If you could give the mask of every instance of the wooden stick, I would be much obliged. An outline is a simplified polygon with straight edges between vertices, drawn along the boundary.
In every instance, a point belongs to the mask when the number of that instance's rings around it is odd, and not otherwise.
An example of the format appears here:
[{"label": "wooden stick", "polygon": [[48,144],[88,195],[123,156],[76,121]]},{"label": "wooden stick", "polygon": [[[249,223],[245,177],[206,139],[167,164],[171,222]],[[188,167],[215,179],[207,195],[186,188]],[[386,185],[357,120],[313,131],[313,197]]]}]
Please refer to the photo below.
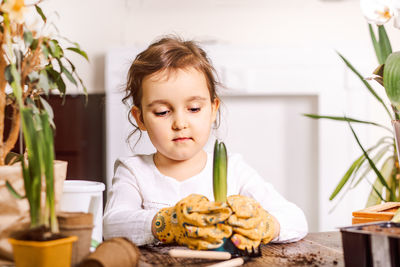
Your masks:
[{"label": "wooden stick", "polygon": [[171,257],[196,258],[211,259],[213,259],[226,260],[231,258],[231,254],[229,252],[217,251],[199,251],[195,250],[177,249],[172,249],[168,252]]},{"label": "wooden stick", "polygon": [[240,266],[244,264],[244,259],[242,258],[235,258],[230,260],[229,260],[214,264],[210,265],[206,266],[208,267],[231,267]]}]

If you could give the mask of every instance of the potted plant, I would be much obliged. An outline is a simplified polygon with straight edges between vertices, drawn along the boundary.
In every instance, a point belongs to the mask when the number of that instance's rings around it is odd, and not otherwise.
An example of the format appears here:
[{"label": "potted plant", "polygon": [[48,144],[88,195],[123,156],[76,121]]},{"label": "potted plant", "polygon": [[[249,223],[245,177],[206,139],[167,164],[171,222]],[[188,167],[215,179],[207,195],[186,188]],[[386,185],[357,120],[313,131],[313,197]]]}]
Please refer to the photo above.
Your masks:
[{"label": "potted plant", "polygon": [[[377,209],[380,207],[389,205],[376,205],[385,202],[400,202],[400,196],[400,170],[399,166],[400,116],[400,52],[393,52],[390,42],[383,24],[394,18],[395,28],[400,28],[400,5],[396,5],[396,1],[384,0],[361,0],[361,8],[368,22],[377,25],[378,36],[374,32],[373,26],[369,24],[369,31],[379,65],[370,77],[364,78],[356,69],[343,55],[338,54],[352,72],[358,76],[366,88],[383,107],[392,123],[393,130],[376,122],[346,117],[309,114],[304,115],[316,119],[328,119],[347,122],[362,153],[351,165],[330,196],[332,201],[347,185],[347,189],[357,186],[370,172],[376,176],[375,180],[370,182],[371,190],[366,205],[367,207],[375,206],[360,212],[369,216],[383,215],[377,211],[387,211],[388,209]],[[346,266],[400,266],[400,260],[400,212],[399,208],[389,222],[376,222],[356,225],[340,228]],[[351,123],[360,123],[386,129],[390,133],[378,140],[376,144],[368,149],[364,148],[353,128]],[[371,85],[369,80],[375,80],[379,85],[384,87],[387,97],[390,102],[390,109],[375,91]],[[394,203],[389,203],[391,208]],[[361,171],[364,166],[365,171]]]},{"label": "potted plant", "polygon": [[[51,107],[42,95],[48,95],[54,88],[64,97],[66,90],[66,79],[76,86],[81,85],[86,94],[86,90],[72,63],[64,53],[68,50],[87,58],[86,53],[80,49],[79,45],[71,42],[58,36],[54,38],[46,34],[46,29],[52,26],[38,4],[26,5],[23,0],[7,0],[1,2],[0,9],[0,114],[0,171],[4,165],[7,172],[9,168],[5,165],[15,160],[10,160],[11,150],[15,145],[22,124],[22,134],[26,149],[25,157],[13,157],[21,159],[20,167],[14,168],[20,173],[23,180],[24,196],[8,182],[7,175],[0,175],[2,180],[13,195],[18,198],[27,198],[29,205],[30,228],[36,230],[19,233],[10,240],[14,248],[14,258],[17,266],[56,266],[47,261],[52,258],[59,262],[63,262],[64,266],[69,266],[68,259],[60,260],[61,255],[59,251],[53,256],[41,248],[54,247],[59,250],[67,242],[66,258],[71,258],[71,244],[77,237],[60,238],[55,210],[54,168],[58,168],[54,161],[54,140],[52,128],[53,124]],[[11,130],[4,140],[5,110],[6,106],[12,108]],[[27,13],[30,18],[37,16],[41,21],[41,27],[35,31],[25,20]],[[28,250],[27,245],[33,245],[33,250]],[[66,42],[70,45],[65,48],[62,42]],[[21,224],[22,220],[11,223]],[[53,240],[44,242],[36,242],[42,240]],[[63,169],[66,173],[66,163]],[[21,240],[22,239],[31,239],[31,241]]]},{"label": "potted plant", "polygon": [[[369,182],[372,186],[365,206],[368,207],[386,202],[395,202],[400,201],[400,185],[399,180],[400,174],[400,170],[398,161],[399,143],[396,144],[396,140],[400,140],[400,120],[400,52],[392,52],[391,44],[383,24],[393,17],[398,16],[400,10],[395,6],[391,6],[391,1],[361,0],[361,7],[369,23],[376,25],[378,34],[374,34],[374,26],[369,24],[369,29],[370,35],[379,65],[370,77],[364,78],[350,62],[342,55],[338,53],[340,57],[350,70],[361,80],[365,87],[378,102],[382,105],[394,127],[392,129],[384,125],[377,122],[343,116],[336,116],[316,114],[303,114],[306,116],[315,119],[328,119],[338,121],[347,122],[357,143],[362,151],[361,155],[353,161],[348,169],[340,180],[330,196],[330,200],[335,199],[341,191],[345,193],[350,189],[355,187],[370,174],[374,175],[375,179]],[[381,137],[376,144],[368,148],[363,146],[352,126],[353,123],[363,124],[382,128],[387,130],[388,134]],[[390,106],[384,102],[371,85],[372,79],[385,89],[387,98],[390,102]],[[398,18],[395,18],[395,26],[399,27]]]}]

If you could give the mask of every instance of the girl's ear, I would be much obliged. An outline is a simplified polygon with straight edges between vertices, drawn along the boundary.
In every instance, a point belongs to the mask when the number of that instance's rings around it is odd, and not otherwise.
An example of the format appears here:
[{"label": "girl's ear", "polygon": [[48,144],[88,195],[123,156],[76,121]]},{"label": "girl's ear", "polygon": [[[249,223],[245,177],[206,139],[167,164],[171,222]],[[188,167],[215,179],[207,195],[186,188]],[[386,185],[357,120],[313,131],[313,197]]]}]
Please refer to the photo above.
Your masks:
[{"label": "girl's ear", "polygon": [[138,107],[134,106],[133,106],[131,110],[131,113],[132,115],[135,119],[138,126],[140,130],[145,131],[146,131],[146,128],[144,124],[142,114],[141,116],[141,111]]},{"label": "girl's ear", "polygon": [[216,118],[220,104],[220,101],[218,97],[216,97],[212,103],[212,116],[213,124],[216,120]]}]

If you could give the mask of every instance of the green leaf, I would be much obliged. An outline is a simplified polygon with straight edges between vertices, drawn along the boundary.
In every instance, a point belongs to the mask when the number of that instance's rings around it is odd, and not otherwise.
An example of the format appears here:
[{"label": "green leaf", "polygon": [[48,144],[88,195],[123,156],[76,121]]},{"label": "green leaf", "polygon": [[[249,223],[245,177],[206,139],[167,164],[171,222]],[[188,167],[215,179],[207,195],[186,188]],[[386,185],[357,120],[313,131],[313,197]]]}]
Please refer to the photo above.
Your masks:
[{"label": "green leaf", "polygon": [[54,117],[54,113],[52,108],[51,106],[44,98],[40,97],[39,96],[40,101],[43,106],[44,109],[48,115],[48,119],[51,126],[51,127],[55,129]]},{"label": "green leaf", "polygon": [[26,29],[24,29],[24,31],[23,36],[26,47],[30,47],[34,39],[31,31],[30,31]]},{"label": "green leaf", "polygon": [[[345,63],[361,81],[366,87],[371,94],[380,102],[388,114],[391,120],[393,118],[391,113],[381,98],[379,97],[371,86],[361,75],[350,63],[346,58],[339,53],[338,54],[342,59]],[[386,70],[386,67],[385,68]]]},{"label": "green leaf", "polygon": [[[378,28],[379,41],[379,45],[381,50],[381,54],[383,62],[385,62],[388,57],[392,52],[391,44],[385,29],[383,25],[379,25]],[[382,64],[384,63],[379,63]]]},{"label": "green leaf", "polygon": [[[351,179],[348,183],[350,184],[347,189],[345,193],[350,189],[351,189],[355,188],[358,184],[364,177],[366,174],[370,172],[371,168],[369,164],[364,164],[364,163],[366,159],[362,154],[362,159],[360,163],[355,169],[351,177]],[[390,146],[394,146],[393,142],[387,142],[386,139],[393,140],[393,138],[385,136],[385,137],[380,138],[376,144],[368,149],[366,153],[369,153],[373,151],[379,147],[384,144],[389,144]],[[361,176],[359,176],[358,175],[358,171],[365,165],[366,165],[367,170],[365,170]],[[358,181],[354,184],[353,185],[354,179],[358,176]],[[383,149],[382,147],[381,150],[385,150],[387,147],[386,145]]]},{"label": "green leaf", "polygon": [[53,89],[57,89],[60,93],[61,94],[65,94],[65,85],[59,72],[55,71],[52,67],[53,66],[50,66],[46,68],[46,70],[53,83],[51,88]]},{"label": "green leaf", "polygon": [[54,40],[50,40],[49,43],[50,52],[52,56],[58,59],[63,56],[63,51],[62,49],[56,40],[52,39]]},{"label": "green leaf", "polygon": [[64,66],[59,58],[58,61],[61,71],[68,79],[70,81],[76,86],[78,86],[78,85],[75,79],[70,71],[65,67]]},{"label": "green leaf", "polygon": [[42,10],[38,5],[35,5],[35,8],[38,13],[41,17],[44,22],[46,23],[47,19]]},{"label": "green leaf", "polygon": [[[389,153],[389,148],[393,146],[393,144],[388,145],[384,146],[379,150],[377,152],[371,159],[374,163],[376,166],[378,163],[383,157],[388,151]],[[368,165],[364,171],[359,177],[358,181],[353,185],[350,187],[354,188],[361,182],[372,169],[372,168],[368,163]]]},{"label": "green leaf", "polygon": [[[373,186],[376,190],[372,189],[367,201],[366,207],[368,207],[381,203],[382,197],[383,186],[382,184],[378,178],[376,178],[374,182]],[[394,157],[390,157],[385,160],[385,161],[382,166],[381,171],[383,178],[384,176],[387,182],[389,178],[390,179],[393,169],[394,165],[395,162]],[[377,194],[378,191],[380,195]]]},{"label": "green leaf", "polygon": [[356,123],[367,124],[368,124],[383,128],[387,130],[392,133],[393,131],[393,130],[385,126],[378,123],[373,122],[369,121],[361,120],[356,119],[347,117],[331,116],[324,115],[310,114],[301,114],[304,116],[315,119],[327,119],[339,121],[344,121],[344,122],[348,121]]},{"label": "green leaf", "polygon": [[72,73],[75,72],[75,68],[76,69],[74,65],[70,60],[66,58],[66,59],[69,63],[71,67],[72,71]]},{"label": "green leaf", "polygon": [[348,122],[350,128],[357,142],[357,143],[363,152],[364,155],[368,161],[370,165],[378,177],[378,178],[385,188],[390,192],[391,200],[395,201],[395,196],[394,194],[386,182],[384,178],[368,155],[367,153],[361,144],[350,122]]},{"label": "green leaf", "polygon": [[364,155],[361,155],[360,157],[355,160],[342,178],[334,190],[329,198],[329,200],[333,200],[342,189],[345,184],[346,184],[353,173],[355,169],[362,161],[364,157]]},{"label": "green leaf", "polygon": [[44,170],[46,185],[46,203],[50,210],[50,223],[52,232],[58,232],[58,227],[57,220],[55,212],[55,204],[54,181],[54,139],[53,132],[50,126],[49,121],[49,116],[46,111],[45,111],[40,114],[40,118],[42,123],[43,135],[42,146],[43,144],[43,162]]},{"label": "green leaf", "polygon": [[85,51],[82,50],[78,48],[74,47],[68,47],[67,49],[75,52],[76,53],[80,54],[82,56],[88,61],[89,61],[88,57]]},{"label": "green leaf", "polygon": [[400,52],[394,52],[386,59],[383,77],[384,86],[388,97],[393,106],[400,110]]},{"label": "green leaf", "polygon": [[6,182],[6,186],[9,191],[15,198],[19,199],[23,199],[24,197],[25,196],[21,196],[12,186],[7,180]]},{"label": "green leaf", "polygon": [[369,30],[370,36],[372,41],[376,56],[377,56],[377,61],[378,59],[379,64],[384,64],[385,60],[382,57],[381,49],[379,44],[376,39],[376,37],[371,24],[368,24],[369,28]]},{"label": "green leaf", "polygon": [[371,24],[369,24],[369,29],[371,40],[373,44],[374,48],[379,64],[384,64],[387,58],[392,52],[391,44],[385,29],[383,25],[379,25],[378,28],[378,34],[379,40],[377,40]]},{"label": "green leaf", "polygon": [[44,94],[48,94],[50,89],[51,89],[51,84],[49,80],[48,74],[46,70],[41,70],[39,76],[39,81],[38,85],[40,89],[41,89],[46,93]]},{"label": "green leaf", "polygon": [[[24,177],[25,191],[29,195],[28,200],[30,205],[31,227],[34,227],[40,224],[41,220],[41,181],[44,166],[43,159],[43,131],[37,129],[37,124],[40,124],[40,117],[34,113],[32,109],[23,107],[20,111],[21,113],[21,117],[24,140],[27,148],[29,166],[28,164],[27,168],[22,160]],[[28,179],[29,183],[25,183]]]},{"label": "green leaf", "polygon": [[[384,144],[389,144],[390,146],[394,146],[394,142],[393,137],[388,136],[384,136],[379,139],[374,146],[370,147],[367,151],[367,153],[369,153],[374,150],[380,146]],[[356,172],[358,172],[359,168],[357,168]]]},{"label": "green leaf", "polygon": [[70,72],[63,66],[62,67],[62,73],[65,74],[65,75],[68,79],[70,81],[76,86],[78,85],[76,81]]},{"label": "green leaf", "polygon": [[66,90],[66,86],[62,78],[61,78],[56,81],[57,85],[57,88],[61,94],[65,94]]},{"label": "green leaf", "polygon": [[48,58],[50,53],[47,47],[43,42],[41,46],[41,47],[43,54],[44,55],[47,60]]}]

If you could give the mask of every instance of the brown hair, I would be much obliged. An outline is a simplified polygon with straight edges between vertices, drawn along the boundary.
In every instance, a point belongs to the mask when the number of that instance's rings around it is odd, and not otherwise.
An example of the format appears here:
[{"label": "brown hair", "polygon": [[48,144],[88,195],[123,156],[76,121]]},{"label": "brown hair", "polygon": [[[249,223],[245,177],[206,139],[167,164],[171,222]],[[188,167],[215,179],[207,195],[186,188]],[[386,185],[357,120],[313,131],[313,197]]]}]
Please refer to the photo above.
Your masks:
[{"label": "brown hair", "polygon": [[[203,73],[206,79],[208,89],[210,94],[210,98],[212,102],[217,98],[216,87],[219,84],[216,79],[216,73],[205,51],[201,48],[193,41],[185,41],[177,37],[165,37],[153,43],[145,50],[136,56],[128,72],[127,82],[125,90],[126,94],[122,101],[129,107],[129,111],[128,118],[131,124],[134,126],[135,130],[129,134],[128,139],[139,129],[135,123],[130,112],[131,105],[135,106],[141,110],[142,86],[143,79],[147,76],[164,70],[171,71],[192,67]],[[132,99],[132,105],[128,102]]]}]

